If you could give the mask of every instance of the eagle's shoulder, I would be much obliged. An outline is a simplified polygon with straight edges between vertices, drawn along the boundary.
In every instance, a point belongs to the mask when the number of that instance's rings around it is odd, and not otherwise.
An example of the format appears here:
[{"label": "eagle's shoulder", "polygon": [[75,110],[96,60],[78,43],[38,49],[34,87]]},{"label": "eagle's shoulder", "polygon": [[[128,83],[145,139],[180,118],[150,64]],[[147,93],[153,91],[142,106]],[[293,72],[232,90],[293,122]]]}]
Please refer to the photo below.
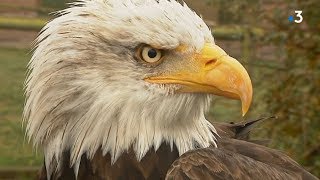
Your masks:
[{"label": "eagle's shoulder", "polygon": [[220,138],[217,139],[218,148],[212,147],[190,151],[182,155],[173,163],[168,171],[166,179],[170,180],[173,179],[177,180],[182,179],[318,179],[306,171],[297,163],[281,151],[276,150],[251,142],[248,136],[253,126],[261,120],[256,120],[247,122],[235,124],[225,124],[215,125],[218,132],[220,131]]}]

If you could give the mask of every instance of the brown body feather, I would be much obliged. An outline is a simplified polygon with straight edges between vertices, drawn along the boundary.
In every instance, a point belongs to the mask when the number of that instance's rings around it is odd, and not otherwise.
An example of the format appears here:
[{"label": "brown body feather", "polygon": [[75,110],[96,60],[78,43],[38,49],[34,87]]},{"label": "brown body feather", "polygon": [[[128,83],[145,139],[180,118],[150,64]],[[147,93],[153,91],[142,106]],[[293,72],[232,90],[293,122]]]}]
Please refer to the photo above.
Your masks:
[{"label": "brown body feather", "polygon": [[[113,180],[117,180],[164,179],[178,179],[241,179],[281,179],[285,180],[292,179],[318,179],[306,171],[298,164],[282,152],[249,142],[249,133],[252,128],[259,120],[235,124],[218,123],[214,123],[218,133],[222,137],[217,139],[218,144],[218,148],[211,147],[204,149],[197,149],[186,153],[179,157],[178,152],[174,147],[173,151],[168,144],[162,144],[158,151],[150,150],[143,159],[139,162],[136,158],[132,150],[122,154],[115,164],[111,166],[111,160],[110,155],[103,156],[101,151],[97,152],[92,160],[88,160],[84,154],[82,157],[78,177],[79,180],[90,179]],[[65,153],[65,158],[64,167],[61,172],[52,175],[50,179],[75,179],[74,170],[68,166],[69,153]],[[47,179],[45,167],[41,171],[39,179]]]},{"label": "brown body feather", "polygon": [[[134,152],[131,150],[128,152],[122,154],[116,162],[115,164],[111,165],[111,158],[109,154],[107,156],[103,156],[101,151],[97,152],[92,160],[88,160],[83,154],[80,165],[79,172],[77,179],[82,180],[89,180],[93,179],[102,180],[130,180],[153,179],[165,179],[168,170],[170,166],[179,156],[177,151],[175,148],[172,152],[169,145],[162,144],[157,152],[150,150],[143,159],[139,162],[136,158]],[[58,179],[67,179],[69,180],[76,179],[72,168],[68,167],[69,161],[64,162],[64,167],[61,172],[53,174],[50,178],[55,180]],[[47,179],[46,171],[44,165],[39,179],[43,180]],[[69,155],[65,154],[65,159],[69,159]]]}]

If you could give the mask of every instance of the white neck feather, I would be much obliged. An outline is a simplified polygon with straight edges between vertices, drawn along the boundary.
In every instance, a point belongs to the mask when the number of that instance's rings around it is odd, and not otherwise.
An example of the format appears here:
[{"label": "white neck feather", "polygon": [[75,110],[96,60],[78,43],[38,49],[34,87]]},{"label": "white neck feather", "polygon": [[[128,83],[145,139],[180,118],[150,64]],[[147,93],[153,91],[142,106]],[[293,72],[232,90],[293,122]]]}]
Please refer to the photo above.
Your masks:
[{"label": "white neck feather", "polygon": [[49,138],[44,147],[46,157],[47,169],[51,171],[59,167],[63,151],[70,149],[71,156],[70,163],[75,169],[75,173],[77,174],[82,154],[86,154],[91,160],[100,146],[104,155],[110,153],[113,164],[122,153],[132,147],[136,154],[137,159],[141,160],[152,147],[156,151],[162,143],[168,143],[172,148],[175,145],[180,155],[190,150],[197,148],[204,148],[215,144],[215,128],[205,119],[204,114],[209,105],[209,96],[201,94],[193,95],[187,94],[163,95],[163,96],[148,94],[148,91],[136,91],[135,93],[128,91],[115,91],[109,88],[103,88],[98,92],[104,92],[95,97],[92,105],[87,109],[80,109],[72,119],[67,120],[67,124],[55,131],[54,135]]}]

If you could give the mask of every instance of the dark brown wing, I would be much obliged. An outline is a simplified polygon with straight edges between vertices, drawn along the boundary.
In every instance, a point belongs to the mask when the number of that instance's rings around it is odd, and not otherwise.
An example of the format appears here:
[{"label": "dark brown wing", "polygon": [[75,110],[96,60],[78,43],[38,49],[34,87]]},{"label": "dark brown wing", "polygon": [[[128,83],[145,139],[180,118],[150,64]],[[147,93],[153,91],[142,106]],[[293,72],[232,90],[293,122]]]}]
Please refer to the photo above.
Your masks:
[{"label": "dark brown wing", "polygon": [[245,141],[249,136],[245,136],[257,121],[252,121],[242,124],[234,124],[230,125],[224,124],[215,125],[217,130],[221,136],[218,140],[218,148],[211,147],[204,149],[200,149],[188,152],[177,159],[172,165],[167,174],[166,179],[170,180],[191,179],[219,179],[223,180],[236,179],[252,179],[256,180],[273,179],[289,180],[294,179],[318,179],[306,171],[298,164],[286,155],[279,151],[268,148],[264,146]]}]

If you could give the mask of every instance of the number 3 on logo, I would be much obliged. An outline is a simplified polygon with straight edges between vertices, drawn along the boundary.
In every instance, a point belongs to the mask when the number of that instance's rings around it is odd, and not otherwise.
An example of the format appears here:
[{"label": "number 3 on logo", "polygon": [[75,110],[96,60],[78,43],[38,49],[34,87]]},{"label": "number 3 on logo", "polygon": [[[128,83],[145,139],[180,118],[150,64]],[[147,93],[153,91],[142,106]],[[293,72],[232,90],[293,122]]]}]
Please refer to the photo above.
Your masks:
[{"label": "number 3 on logo", "polygon": [[295,13],[296,13],[296,17],[300,18],[297,20],[295,20],[295,23],[301,23],[303,21],[302,12],[301,10],[296,10]]}]

